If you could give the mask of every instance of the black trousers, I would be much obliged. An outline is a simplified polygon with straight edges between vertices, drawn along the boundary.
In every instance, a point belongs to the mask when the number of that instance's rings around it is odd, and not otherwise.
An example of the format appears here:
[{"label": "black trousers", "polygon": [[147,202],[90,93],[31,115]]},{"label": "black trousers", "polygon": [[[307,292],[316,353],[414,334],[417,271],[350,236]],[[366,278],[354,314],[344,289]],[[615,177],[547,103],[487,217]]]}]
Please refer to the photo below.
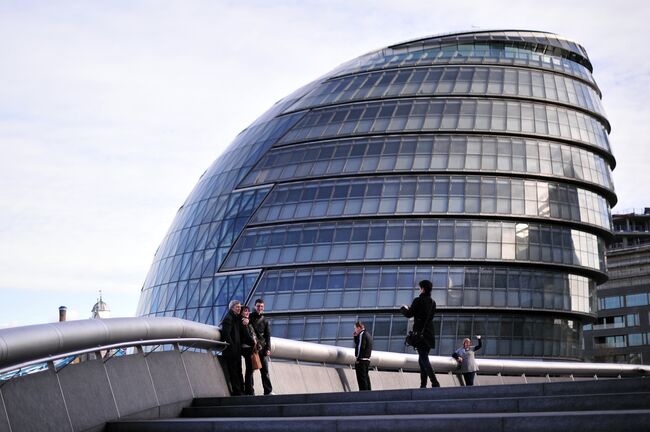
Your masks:
[{"label": "black trousers", "polygon": [[371,384],[369,376],[369,360],[360,360],[355,363],[355,368],[358,385],[360,391],[367,391],[371,390]]},{"label": "black trousers", "polygon": [[474,379],[476,372],[468,372],[462,374],[464,379],[465,385],[466,386],[473,386],[474,384]]},{"label": "black trousers", "polygon": [[[265,395],[272,393],[273,388],[270,380],[268,363],[269,364],[268,356],[266,356],[264,351],[260,351],[259,353],[262,366],[260,370],[263,390]],[[253,379],[251,373],[251,387],[253,384]]]},{"label": "black trousers", "polygon": [[241,355],[234,356],[226,355],[221,357],[221,361],[222,367],[226,373],[226,376],[229,383],[232,396],[238,396],[243,394],[243,380],[241,362]]},{"label": "black trousers", "polygon": [[253,382],[253,378],[252,378],[254,370],[253,370],[251,357],[252,353],[252,348],[242,348],[242,356],[244,357],[245,365],[244,384],[244,388],[243,392],[247,395],[254,395]]},{"label": "black trousers", "polygon": [[417,348],[418,354],[418,361],[420,369],[420,382],[421,380],[420,388],[426,388],[427,378],[429,378],[432,384],[432,387],[440,387],[429,359],[429,355],[430,349],[428,346],[422,346]]}]

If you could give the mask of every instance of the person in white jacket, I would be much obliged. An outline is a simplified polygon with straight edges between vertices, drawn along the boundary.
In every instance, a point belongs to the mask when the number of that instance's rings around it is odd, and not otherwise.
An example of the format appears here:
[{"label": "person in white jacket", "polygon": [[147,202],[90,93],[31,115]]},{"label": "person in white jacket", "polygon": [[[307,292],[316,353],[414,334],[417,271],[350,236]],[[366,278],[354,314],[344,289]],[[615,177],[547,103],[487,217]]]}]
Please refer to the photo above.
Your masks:
[{"label": "person in white jacket", "polygon": [[469,338],[465,338],[463,342],[463,346],[455,351],[452,356],[459,363],[461,372],[466,386],[474,386],[474,378],[476,373],[479,369],[475,359],[475,352],[482,348],[481,336],[477,335],[478,344],[475,346],[471,345],[471,341]]}]

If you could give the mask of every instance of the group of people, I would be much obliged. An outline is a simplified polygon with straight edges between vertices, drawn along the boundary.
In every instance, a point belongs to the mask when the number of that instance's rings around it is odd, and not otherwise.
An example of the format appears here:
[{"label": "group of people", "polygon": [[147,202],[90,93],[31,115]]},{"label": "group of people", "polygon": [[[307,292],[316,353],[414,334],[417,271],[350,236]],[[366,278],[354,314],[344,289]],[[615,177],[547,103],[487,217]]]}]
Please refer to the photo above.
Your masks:
[{"label": "group of people", "polygon": [[[252,314],[247,306],[242,306],[239,300],[232,300],[229,305],[229,310],[222,322],[222,340],[228,344],[222,355],[229,380],[232,395],[254,395],[253,380],[254,370],[259,369],[261,373],[262,384],[265,395],[273,393],[269,374],[268,359],[271,354],[271,334],[270,325],[264,314],[264,303],[262,299],[257,299]],[[405,317],[414,319],[412,334],[418,335],[413,344],[417,352],[420,371],[420,388],[426,388],[429,380],[432,387],[440,387],[429,358],[429,353],[435,346],[435,335],[433,321],[436,310],[436,303],[432,297],[432,283],[428,280],[423,280],[418,283],[419,293],[410,306],[402,305],[399,310]],[[373,341],[363,322],[357,321],[354,325],[355,368],[359,391],[372,390],[369,375],[369,368]],[[472,387],[478,366],[475,360],[475,352],[482,348],[481,336],[477,336],[478,344],[473,346],[470,339],[465,339],[462,346],[451,355],[457,361],[466,385]],[[241,356],[245,362],[245,373],[242,377]],[[256,357],[259,357],[259,364],[255,365]]]},{"label": "group of people", "polygon": [[[415,298],[410,306],[402,305],[399,310],[405,317],[414,319],[412,334],[416,335],[411,341],[418,354],[418,360],[420,371],[420,388],[426,388],[429,380],[432,387],[440,387],[439,383],[429,359],[429,353],[435,346],[435,335],[433,321],[436,310],[436,303],[432,297],[432,283],[428,280],[423,280],[418,283],[419,296]],[[372,347],[372,339],[362,322],[356,322],[353,334],[354,338],[356,359],[355,366],[359,390],[371,390],[371,386],[368,372]],[[475,352],[482,348],[481,336],[477,336],[478,344],[475,346],[471,345],[471,340],[467,338],[463,341],[463,346],[455,351],[451,356],[457,361],[466,386],[473,386],[474,378],[478,368],[475,358]]]},{"label": "group of people", "polygon": [[[272,394],[272,386],[269,375],[268,359],[271,354],[271,329],[269,321],[264,315],[264,303],[263,299],[257,299],[254,304],[254,310],[252,314],[248,306],[242,306],[240,301],[232,300],[229,304],[229,309],[222,321],[221,326],[222,341],[228,344],[222,353],[223,362],[226,370],[232,395],[254,395],[254,385],[253,374],[256,369],[260,369],[263,390],[265,395]],[[242,368],[241,359],[243,355],[245,366],[245,372],[242,376]]]}]

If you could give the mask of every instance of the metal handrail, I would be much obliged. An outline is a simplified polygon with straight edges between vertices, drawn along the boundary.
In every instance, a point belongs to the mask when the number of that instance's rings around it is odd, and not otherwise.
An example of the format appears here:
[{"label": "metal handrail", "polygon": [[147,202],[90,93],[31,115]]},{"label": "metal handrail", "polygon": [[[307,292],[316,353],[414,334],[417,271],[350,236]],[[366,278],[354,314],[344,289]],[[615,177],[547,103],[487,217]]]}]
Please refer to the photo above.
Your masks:
[{"label": "metal handrail", "polygon": [[[227,345],[221,340],[219,330],[213,326],[171,317],[149,318],[140,317],[74,321],[13,328],[0,330],[0,373],[73,355],[132,346],[177,343],[183,345],[188,341],[204,347],[218,348]],[[626,376],[650,375],[650,366],[603,363],[492,359],[477,358],[480,373],[488,374],[521,375]],[[350,348],[331,346],[274,337],[272,341],[272,356],[279,359],[349,366],[355,363],[354,349]],[[419,370],[418,355],[391,352],[373,351],[371,358],[371,366],[381,369],[414,371]],[[437,372],[455,372],[458,365],[452,357],[430,356],[430,361]]]},{"label": "metal handrail", "polygon": [[0,369],[0,375],[5,373],[48,362],[52,362],[69,357],[76,356],[103,351],[109,351],[114,349],[127,348],[139,346],[164,345],[167,344],[177,344],[183,346],[197,347],[205,349],[221,349],[228,345],[226,342],[212,340],[199,338],[168,338],[166,339],[155,339],[143,341],[133,341],[93,347],[75,351],[58,354],[31,360],[22,363],[16,364]]},{"label": "metal handrail", "polygon": [[[476,358],[481,374],[525,375],[539,376],[552,375],[596,376],[609,377],[650,375],[650,365],[635,365],[604,363],[597,363],[566,361],[515,360]],[[354,349],[350,348],[330,346],[278,338],[273,338],[272,357],[316,363],[325,363],[341,365],[353,365],[355,361]],[[382,369],[415,371],[419,370],[418,355],[391,352],[373,351],[370,360],[370,365]],[[452,357],[438,356],[428,356],[434,369],[438,372],[457,372],[458,364]]]},{"label": "metal handrail", "polygon": [[221,339],[219,330],[213,326],[172,317],[139,317],[137,318],[119,318],[79,320],[0,329],[0,367],[4,370],[19,364],[85,350],[97,350],[100,346],[122,345],[137,341],[145,342],[153,340],[187,338],[193,338],[217,341]]}]

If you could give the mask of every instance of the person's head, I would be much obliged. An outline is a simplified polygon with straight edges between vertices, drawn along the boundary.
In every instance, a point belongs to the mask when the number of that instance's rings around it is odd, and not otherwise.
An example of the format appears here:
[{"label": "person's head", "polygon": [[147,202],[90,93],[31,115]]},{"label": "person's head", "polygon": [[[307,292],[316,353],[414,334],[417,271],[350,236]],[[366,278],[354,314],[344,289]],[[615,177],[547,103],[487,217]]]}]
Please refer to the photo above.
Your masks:
[{"label": "person's head", "polygon": [[469,349],[471,345],[471,340],[469,338],[465,338],[463,341],[463,348],[465,349]]},{"label": "person's head", "polygon": [[256,310],[258,314],[262,314],[264,310],[264,303],[263,299],[259,298],[255,300],[255,310]]},{"label": "person's head", "polygon": [[418,285],[421,291],[421,293],[423,293],[427,295],[431,295],[432,289],[432,282],[428,280],[421,280]]},{"label": "person's head", "polygon": [[365,331],[365,326],[363,322],[359,321],[356,321],[354,325],[354,330],[353,334],[355,337],[359,335],[364,329]]},{"label": "person's head", "polygon": [[231,300],[229,304],[229,309],[233,311],[236,315],[239,315],[241,310],[241,304],[239,300]]},{"label": "person's head", "polygon": [[247,306],[242,306],[241,309],[241,314],[243,318],[248,318],[250,314],[250,308]]}]

